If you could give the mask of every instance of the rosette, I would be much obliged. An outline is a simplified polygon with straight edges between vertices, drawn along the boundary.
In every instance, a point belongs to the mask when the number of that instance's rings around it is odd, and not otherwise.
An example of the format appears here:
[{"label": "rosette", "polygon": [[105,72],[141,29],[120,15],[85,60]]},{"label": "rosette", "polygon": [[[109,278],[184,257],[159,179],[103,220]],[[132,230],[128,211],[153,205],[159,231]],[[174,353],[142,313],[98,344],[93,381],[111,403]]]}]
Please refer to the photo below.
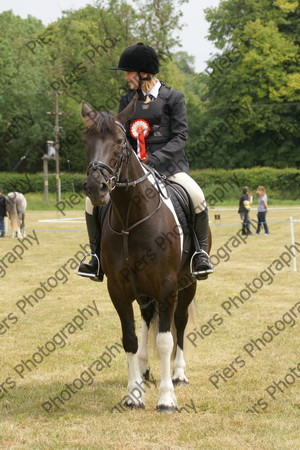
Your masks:
[{"label": "rosette", "polygon": [[133,138],[137,139],[137,152],[138,156],[142,161],[146,161],[147,159],[145,138],[150,134],[150,129],[151,131],[150,125],[146,120],[142,119],[138,119],[133,122],[132,123],[130,127],[130,133]]}]

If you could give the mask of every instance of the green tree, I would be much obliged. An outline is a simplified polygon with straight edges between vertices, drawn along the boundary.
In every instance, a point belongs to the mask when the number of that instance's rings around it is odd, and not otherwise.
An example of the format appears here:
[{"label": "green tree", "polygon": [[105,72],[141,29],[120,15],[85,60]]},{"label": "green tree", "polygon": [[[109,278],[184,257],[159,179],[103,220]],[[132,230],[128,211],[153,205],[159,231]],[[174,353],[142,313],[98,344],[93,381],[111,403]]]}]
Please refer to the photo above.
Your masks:
[{"label": "green tree", "polygon": [[[26,47],[28,43],[33,47],[38,44],[31,39],[44,27],[40,21],[30,16],[25,20],[13,15],[11,10],[0,14],[0,70],[1,74],[0,83],[0,141],[1,151],[0,170],[11,170],[19,164],[19,170],[29,170],[36,163],[40,163],[40,157],[43,151],[42,146],[45,141],[45,134],[47,130],[47,121],[42,104],[44,100],[38,94],[45,86],[45,74],[42,53],[39,59],[27,56]],[[26,154],[26,158],[21,159]]]},{"label": "green tree", "polygon": [[[153,46],[158,52],[161,62],[160,79],[186,93],[188,103],[195,112],[200,105],[198,93],[198,82],[194,77],[193,59],[183,52],[173,55],[171,51],[173,46],[179,44],[179,39],[173,33],[180,27],[181,5],[187,0],[137,0],[128,2],[124,0],[106,0],[96,2],[94,6],[89,5],[78,10],[64,11],[61,18],[46,27],[32,16],[25,20],[13,15],[11,11],[0,14],[0,64],[2,70],[0,105],[0,141],[3,156],[0,163],[0,170],[13,170],[40,171],[42,166],[41,157],[45,152],[45,144],[47,140],[54,140],[54,116],[46,113],[54,110],[54,92],[59,92],[59,109],[66,114],[59,115],[61,170],[81,171],[85,169],[82,140],[83,128],[80,111],[83,98],[94,108],[101,111],[106,110],[117,112],[120,96],[128,89],[122,72],[110,71],[109,68],[118,64],[120,55],[125,48],[140,41]],[[25,154],[27,159],[21,159]]]},{"label": "green tree", "polygon": [[[227,0],[221,2],[219,7],[206,9],[206,18],[211,23],[209,37],[221,51],[211,59],[206,70],[208,91],[205,99],[207,103],[205,132],[203,139],[209,134],[214,137],[205,157],[212,153],[219,155],[224,167],[247,167],[255,165],[274,165],[279,167],[300,165],[299,140],[299,101],[300,77],[298,64],[299,58],[299,8],[297,2],[284,0]],[[223,127],[224,133],[218,131]]]}]

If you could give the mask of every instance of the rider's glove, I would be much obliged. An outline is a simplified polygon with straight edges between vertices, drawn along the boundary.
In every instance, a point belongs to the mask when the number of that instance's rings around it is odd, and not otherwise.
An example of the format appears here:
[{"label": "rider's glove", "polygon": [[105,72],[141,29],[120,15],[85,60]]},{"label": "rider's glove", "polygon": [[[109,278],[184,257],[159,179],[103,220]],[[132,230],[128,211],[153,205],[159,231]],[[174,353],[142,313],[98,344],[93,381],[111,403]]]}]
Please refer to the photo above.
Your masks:
[{"label": "rider's glove", "polygon": [[160,164],[160,162],[159,158],[154,155],[150,155],[145,163],[147,165],[148,165],[153,168],[157,168]]}]

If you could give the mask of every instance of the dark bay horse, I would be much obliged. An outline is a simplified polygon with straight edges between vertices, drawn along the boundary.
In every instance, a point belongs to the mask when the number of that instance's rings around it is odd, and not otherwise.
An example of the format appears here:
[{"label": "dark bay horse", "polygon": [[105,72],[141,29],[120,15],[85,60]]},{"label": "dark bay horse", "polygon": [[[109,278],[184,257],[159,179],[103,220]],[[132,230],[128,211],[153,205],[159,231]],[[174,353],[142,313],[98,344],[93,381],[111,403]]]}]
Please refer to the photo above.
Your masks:
[{"label": "dark bay horse", "polygon": [[[93,205],[104,205],[111,201],[102,226],[101,247],[101,265],[107,277],[108,291],[121,321],[124,349],[126,353],[128,365],[128,394],[124,405],[130,408],[144,408],[143,389],[139,390],[140,394],[137,398],[131,394],[143,384],[143,376],[147,378],[149,374],[147,343],[149,327],[155,312],[158,311],[158,332],[156,338],[156,344],[161,361],[161,372],[160,395],[157,407],[159,411],[172,412],[178,410],[173,384],[183,384],[188,382],[184,372],[185,364],[183,353],[184,332],[188,319],[188,308],[194,297],[196,290],[196,279],[190,275],[189,261],[192,254],[192,249],[183,257],[183,239],[181,228],[170,200],[160,193],[164,188],[158,189],[153,176],[141,163],[127,140],[123,124],[133,114],[134,102],[133,100],[122,113],[116,116],[106,112],[100,113],[92,111],[88,104],[83,102],[82,115],[87,124],[84,140],[87,152],[88,168],[85,190]],[[142,317],[142,331],[139,348],[135,329],[133,307],[134,299],[139,303]],[[171,356],[174,343],[171,331],[171,323],[174,318],[177,341],[173,377],[171,377]]]}]

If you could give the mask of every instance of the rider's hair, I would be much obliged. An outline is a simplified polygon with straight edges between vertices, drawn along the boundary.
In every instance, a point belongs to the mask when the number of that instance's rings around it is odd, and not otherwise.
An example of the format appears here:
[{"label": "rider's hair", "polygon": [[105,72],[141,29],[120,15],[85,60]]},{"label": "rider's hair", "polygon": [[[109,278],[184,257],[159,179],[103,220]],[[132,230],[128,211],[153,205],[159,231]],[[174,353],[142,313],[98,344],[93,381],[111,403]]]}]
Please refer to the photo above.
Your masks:
[{"label": "rider's hair", "polygon": [[143,81],[141,87],[143,91],[147,93],[151,91],[151,90],[157,82],[159,80],[153,74],[149,74],[149,76],[150,80],[147,80]]}]

